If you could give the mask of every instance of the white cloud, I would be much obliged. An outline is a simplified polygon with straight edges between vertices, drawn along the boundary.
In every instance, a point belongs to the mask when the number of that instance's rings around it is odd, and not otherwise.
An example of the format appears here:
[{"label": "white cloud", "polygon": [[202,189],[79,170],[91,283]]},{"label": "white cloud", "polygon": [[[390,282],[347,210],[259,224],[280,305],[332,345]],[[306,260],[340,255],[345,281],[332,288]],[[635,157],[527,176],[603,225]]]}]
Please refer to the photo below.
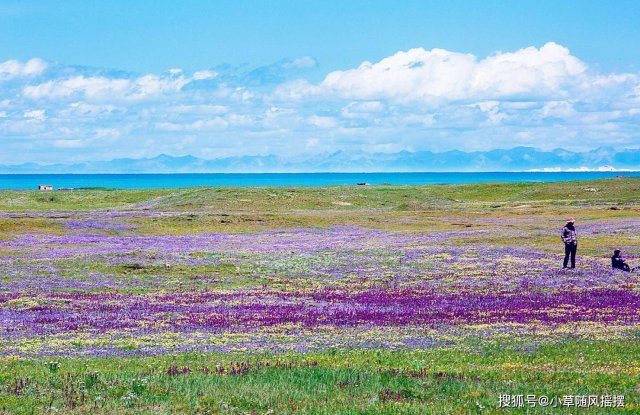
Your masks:
[{"label": "white cloud", "polygon": [[38,58],[34,58],[24,62],[16,60],[10,60],[0,63],[0,81],[21,77],[29,77],[41,75],[46,69],[48,65],[44,60]]},{"label": "white cloud", "polygon": [[23,91],[23,95],[28,98],[36,100],[43,99],[50,99],[54,100],[78,96],[88,99],[100,99],[123,95],[130,87],[131,83],[129,80],[121,79],[110,79],[103,77],[90,77],[78,76],[73,78],[60,80],[51,80],[41,84],[35,85],[27,85]]},{"label": "white cloud", "polygon": [[182,76],[167,78],[160,77],[156,75],[145,75],[133,80],[120,78],[94,77],[76,76],[71,78],[59,80],[52,80],[36,85],[26,85],[23,90],[24,97],[36,100],[45,99],[83,98],[89,100],[137,100],[156,97],[165,94],[176,93],[185,85],[191,81]]},{"label": "white cloud", "polygon": [[[541,48],[530,47],[510,53],[499,53],[481,60],[472,55],[435,49],[429,51],[419,48],[397,53],[376,63],[364,62],[358,68],[329,73],[316,89],[301,84],[299,94],[310,94],[335,95],[345,99],[368,100],[389,100],[400,103],[420,103],[438,105],[451,101],[484,100],[519,97],[562,97],[568,93],[568,89],[586,70],[586,65],[570,54],[568,49],[550,41]],[[296,94],[290,91],[289,95]]]},{"label": "white cloud", "polygon": [[563,95],[567,93],[567,86],[572,84],[581,75],[586,71],[586,65],[570,54],[568,49],[555,43],[551,42],[538,49],[534,47],[525,48],[513,53],[500,53],[482,60],[475,65],[470,85],[470,96],[475,97],[496,97],[531,96],[552,96]]},{"label": "white cloud", "polygon": [[198,71],[194,73],[192,78],[195,80],[204,80],[216,78],[217,74],[215,71],[207,70],[201,70],[203,71]]},{"label": "white cloud", "polygon": [[568,119],[576,116],[577,113],[574,108],[572,103],[567,101],[551,101],[546,103],[543,107],[539,112],[540,116],[544,118],[559,118]]},{"label": "white cloud", "polygon": [[84,102],[73,102],[68,107],[59,111],[59,115],[65,117],[99,117],[108,116],[117,111],[125,112],[127,108],[117,106],[110,104],[91,104]]},{"label": "white cloud", "polygon": [[45,110],[29,110],[24,112],[23,114],[24,118],[26,118],[42,122],[46,120]]},{"label": "white cloud", "polygon": [[330,73],[317,83],[300,77],[304,69],[318,66],[311,57],[280,61],[260,68],[229,68],[224,66],[187,73],[177,68],[158,74],[131,75],[122,72],[52,64],[39,59],[0,62],[0,96],[0,145],[19,135],[6,159],[28,153],[28,146],[44,141],[59,149],[50,154],[77,155],[79,146],[85,158],[104,159],[104,148],[113,146],[109,156],[145,155],[156,151],[207,156],[222,148],[227,155],[274,151],[293,153],[332,151],[339,149],[387,151],[398,149],[435,150],[462,149],[471,150],[528,145],[549,149],[559,147],[577,150],[605,145],[640,147],[640,73],[598,73],[561,46],[550,42],[542,47],[528,47],[512,52],[499,52],[485,58],[441,49],[426,50],[417,48],[395,53],[387,58]]},{"label": "white cloud", "polygon": [[199,131],[218,130],[227,128],[229,125],[228,121],[221,117],[214,117],[214,118],[198,120],[190,123],[162,122],[157,124],[157,129],[168,131]]},{"label": "white cloud", "polygon": [[354,102],[351,102],[342,108],[340,113],[343,118],[351,119],[356,118],[369,118],[378,116],[385,109],[385,105],[378,101],[358,101]]},{"label": "white cloud", "polygon": [[438,48],[428,52],[421,48],[417,48],[404,52],[399,52],[374,64],[367,62],[362,63],[358,68],[345,71],[336,71],[328,74],[320,85],[322,92],[337,95],[343,98],[362,100],[391,99],[395,101],[406,102],[418,99],[423,100],[438,98],[454,99],[463,97],[467,86],[462,80],[470,78],[475,59],[472,55],[453,53]]},{"label": "white cloud", "polygon": [[157,96],[166,93],[177,92],[190,81],[183,77],[178,77],[174,79],[164,79],[154,75],[146,75],[135,80],[132,93],[130,96],[135,99]]},{"label": "white cloud", "polygon": [[475,107],[479,109],[486,117],[485,125],[498,125],[507,119],[507,114],[501,111],[500,108],[501,102],[493,100],[491,101],[484,101],[476,103],[471,105],[471,107]]},{"label": "white cloud", "polygon": [[276,87],[272,95],[274,99],[285,101],[298,101],[313,96],[319,96],[322,92],[321,88],[312,84],[308,81],[303,79],[298,79],[298,80],[287,82]]},{"label": "white cloud", "polygon": [[254,120],[251,116],[231,113],[224,116],[218,116],[202,119],[187,123],[183,122],[161,122],[157,123],[156,128],[167,131],[205,131],[226,129],[230,127],[247,126],[252,125]]}]

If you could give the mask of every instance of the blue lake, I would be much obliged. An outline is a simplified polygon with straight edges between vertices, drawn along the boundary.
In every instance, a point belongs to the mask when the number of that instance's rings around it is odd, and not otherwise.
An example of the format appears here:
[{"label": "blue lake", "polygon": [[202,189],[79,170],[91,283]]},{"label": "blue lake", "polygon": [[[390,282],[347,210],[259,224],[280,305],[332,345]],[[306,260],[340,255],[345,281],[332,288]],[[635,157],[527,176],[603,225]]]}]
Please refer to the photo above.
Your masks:
[{"label": "blue lake", "polygon": [[640,177],[640,172],[490,172],[474,173],[428,172],[420,173],[413,172],[409,173],[288,173],[240,174],[234,173],[170,174],[0,174],[0,189],[36,189],[39,184],[52,184],[55,189],[66,188],[99,187],[125,189],[174,188],[198,186],[305,186],[354,185],[359,183],[407,185],[430,184],[454,184],[492,182],[544,182],[599,179],[620,176]]}]

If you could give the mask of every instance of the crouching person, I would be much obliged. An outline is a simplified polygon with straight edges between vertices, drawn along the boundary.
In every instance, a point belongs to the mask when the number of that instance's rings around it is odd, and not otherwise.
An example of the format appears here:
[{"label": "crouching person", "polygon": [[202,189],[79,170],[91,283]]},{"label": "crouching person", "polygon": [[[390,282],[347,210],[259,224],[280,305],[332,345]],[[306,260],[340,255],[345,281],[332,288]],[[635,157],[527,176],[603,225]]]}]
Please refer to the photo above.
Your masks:
[{"label": "crouching person", "polygon": [[613,255],[611,259],[612,268],[628,272],[632,271],[631,267],[626,263],[624,259],[621,255],[621,250],[619,249],[615,249]]}]

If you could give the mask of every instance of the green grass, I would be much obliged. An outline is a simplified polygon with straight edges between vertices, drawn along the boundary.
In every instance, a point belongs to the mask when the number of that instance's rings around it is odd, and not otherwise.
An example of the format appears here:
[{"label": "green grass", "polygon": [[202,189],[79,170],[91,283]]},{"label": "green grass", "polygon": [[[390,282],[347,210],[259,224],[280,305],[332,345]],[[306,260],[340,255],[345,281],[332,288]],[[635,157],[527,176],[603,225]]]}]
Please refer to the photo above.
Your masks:
[{"label": "green grass", "polygon": [[[640,343],[636,339],[614,341],[569,341],[543,346],[534,351],[523,351],[494,344],[473,350],[438,348],[425,352],[369,350],[329,351],[322,353],[276,355],[216,354],[143,357],[77,358],[42,358],[23,361],[5,359],[0,367],[0,383],[5,393],[0,394],[0,411],[13,414],[51,413],[140,414],[198,413],[203,414],[457,414],[506,413],[497,409],[499,394],[533,394],[546,396],[623,394],[626,405],[624,409],[592,408],[587,413],[638,413],[640,409]],[[512,410],[508,413],[574,413],[575,409],[542,409]]]},{"label": "green grass", "polygon": [[0,191],[0,211],[43,211],[52,210],[71,211],[97,209],[126,208],[196,211],[273,212],[304,210],[347,210],[370,209],[397,210],[422,210],[440,207],[456,208],[503,209],[509,208],[534,209],[540,206],[611,206],[619,203],[637,206],[640,187],[640,178],[622,178],[602,180],[548,183],[492,183],[453,185],[411,186],[395,186],[389,185],[367,186],[289,187],[256,187],[252,188],[200,187],[184,189],[123,190],[88,190],[43,192],[35,191]]},{"label": "green grass", "polygon": [[76,211],[83,210],[120,208],[134,205],[170,193],[170,191],[161,189],[141,190],[103,190],[48,191],[26,191],[4,190],[0,191],[0,211],[16,212],[27,211]]}]

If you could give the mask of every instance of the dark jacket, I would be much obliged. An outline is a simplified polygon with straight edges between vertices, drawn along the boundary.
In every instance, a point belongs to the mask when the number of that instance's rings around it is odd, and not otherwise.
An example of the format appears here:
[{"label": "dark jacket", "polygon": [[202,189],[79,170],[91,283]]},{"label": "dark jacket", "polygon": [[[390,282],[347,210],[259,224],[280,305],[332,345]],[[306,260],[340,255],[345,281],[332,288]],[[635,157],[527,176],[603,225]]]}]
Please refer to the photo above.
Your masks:
[{"label": "dark jacket", "polygon": [[631,270],[628,264],[626,264],[625,260],[619,255],[614,254],[611,258],[612,268],[614,269],[618,269],[627,271]]},{"label": "dark jacket", "polygon": [[567,244],[577,244],[577,233],[573,224],[569,223],[563,227],[561,234],[561,237],[564,243]]}]

